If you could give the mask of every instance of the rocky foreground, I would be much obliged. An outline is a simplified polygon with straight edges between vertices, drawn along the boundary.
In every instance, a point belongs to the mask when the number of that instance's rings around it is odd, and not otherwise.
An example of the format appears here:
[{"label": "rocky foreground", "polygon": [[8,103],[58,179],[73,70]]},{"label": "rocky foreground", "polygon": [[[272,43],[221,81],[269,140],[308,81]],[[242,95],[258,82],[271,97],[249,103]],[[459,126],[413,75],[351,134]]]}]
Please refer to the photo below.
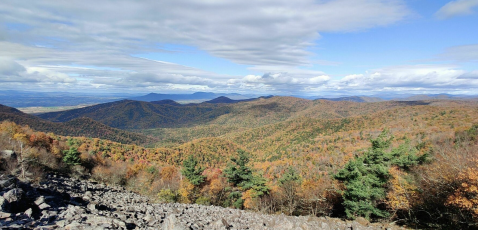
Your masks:
[{"label": "rocky foreground", "polygon": [[36,185],[19,182],[15,177],[0,175],[0,229],[165,229],[169,230],[204,229],[293,229],[299,230],[318,229],[342,229],[346,230],[371,229],[402,229],[394,225],[372,224],[362,218],[355,221],[344,221],[332,218],[302,217],[293,217],[281,215],[267,215],[239,210],[219,207],[184,204],[161,204],[151,203],[148,198],[125,190],[121,187],[111,187],[93,182],[79,180],[52,175],[47,176],[46,182]]}]

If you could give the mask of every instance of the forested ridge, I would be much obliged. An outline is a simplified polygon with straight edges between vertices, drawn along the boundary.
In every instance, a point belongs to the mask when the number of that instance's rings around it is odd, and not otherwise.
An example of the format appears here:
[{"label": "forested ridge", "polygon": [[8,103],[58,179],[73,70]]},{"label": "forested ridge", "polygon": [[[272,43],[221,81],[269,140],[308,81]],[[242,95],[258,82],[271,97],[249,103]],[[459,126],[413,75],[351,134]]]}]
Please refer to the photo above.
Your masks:
[{"label": "forested ridge", "polygon": [[123,100],[115,102],[102,104],[83,108],[65,111],[40,114],[39,117],[45,119],[56,122],[64,122],[81,117],[87,117],[112,127],[124,129],[139,129],[163,127],[178,126],[182,126],[194,123],[199,123],[209,121],[221,115],[228,114],[230,107],[206,103],[190,105],[180,105],[169,103],[151,102],[147,102],[127,100]]},{"label": "forested ridge", "polygon": [[18,124],[26,125],[38,131],[48,132],[52,132],[59,135],[70,136],[81,136],[101,138],[124,143],[132,143],[141,145],[142,144],[154,142],[155,139],[144,135],[123,130],[112,128],[108,126],[89,118],[82,117],[71,120],[67,122],[61,123],[47,121],[31,115],[26,114],[16,109],[6,106],[0,105],[0,121],[12,121]]},{"label": "forested ridge", "polygon": [[228,108],[228,113],[184,127],[180,126],[145,130],[141,131],[158,139],[155,147],[146,147],[86,137],[68,137],[37,132],[10,122],[3,122],[0,128],[4,149],[14,148],[18,152],[21,144],[29,147],[29,156],[41,170],[55,170],[86,175],[103,182],[122,185],[132,190],[149,195],[161,202],[174,202],[208,204],[272,213],[285,213],[291,215],[335,216],[352,219],[361,216],[373,221],[391,221],[411,227],[424,228],[444,228],[455,226],[473,229],[478,221],[476,193],[476,177],[478,166],[478,103],[468,101],[382,102],[371,103],[337,102],[322,100],[313,101],[288,97],[275,97],[267,99],[216,106]]}]

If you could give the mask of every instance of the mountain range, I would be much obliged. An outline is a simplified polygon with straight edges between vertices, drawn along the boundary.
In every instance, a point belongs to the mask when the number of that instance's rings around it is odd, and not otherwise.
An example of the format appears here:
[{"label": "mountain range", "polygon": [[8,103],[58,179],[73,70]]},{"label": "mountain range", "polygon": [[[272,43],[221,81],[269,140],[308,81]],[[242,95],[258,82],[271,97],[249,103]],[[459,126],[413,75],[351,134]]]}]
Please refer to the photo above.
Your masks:
[{"label": "mountain range", "polygon": [[142,96],[129,98],[130,100],[143,101],[151,102],[155,101],[166,100],[166,99],[179,101],[190,100],[200,100],[204,101],[216,98],[223,96],[235,100],[247,99],[251,98],[251,97],[235,93],[225,94],[219,94],[208,92],[194,92],[196,93],[188,94],[168,94],[150,93],[146,95]]},{"label": "mountain range", "polygon": [[0,122],[8,120],[22,125],[27,125],[38,131],[47,132],[52,132],[58,135],[71,136],[81,136],[106,139],[123,143],[143,144],[152,142],[155,139],[144,135],[114,128],[113,128],[89,118],[83,117],[75,118],[63,123],[47,121],[35,116],[24,113],[14,108],[2,105],[0,105]]}]

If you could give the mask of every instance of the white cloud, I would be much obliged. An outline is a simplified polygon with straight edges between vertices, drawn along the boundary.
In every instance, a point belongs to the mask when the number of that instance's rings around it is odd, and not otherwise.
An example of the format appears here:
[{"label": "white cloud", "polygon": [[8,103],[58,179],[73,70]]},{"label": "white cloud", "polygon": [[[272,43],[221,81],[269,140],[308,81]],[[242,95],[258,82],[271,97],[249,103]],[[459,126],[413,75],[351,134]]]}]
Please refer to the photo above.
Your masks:
[{"label": "white cloud", "polygon": [[227,83],[231,86],[235,86],[241,88],[259,89],[267,91],[267,93],[282,94],[290,94],[299,93],[311,87],[317,87],[321,86],[326,85],[331,78],[327,75],[322,75],[310,77],[307,76],[297,75],[285,72],[280,73],[267,73],[263,75],[248,75],[240,79],[232,79]]},{"label": "white cloud", "polygon": [[18,76],[19,74],[20,73],[25,71],[26,70],[23,66],[12,60],[8,58],[0,58],[0,76]]},{"label": "white cloud", "polygon": [[467,72],[459,76],[458,79],[478,79],[478,70],[474,70],[476,71]]},{"label": "white cloud", "polygon": [[[258,0],[245,3],[239,0],[219,1],[186,0],[142,1],[100,1],[86,0],[79,3],[68,1],[21,1],[7,0],[0,2],[0,22],[0,55],[7,59],[0,61],[0,80],[5,88],[29,82],[25,87],[67,87],[72,85],[80,89],[93,88],[111,90],[159,90],[164,91],[183,90],[250,91],[261,90],[273,93],[296,93],[323,94],[327,92],[360,93],[384,90],[408,91],[421,90],[452,90],[476,89],[478,84],[475,72],[468,72],[453,66],[425,65],[387,67],[363,73],[353,73],[339,80],[333,79],[325,72],[307,69],[314,64],[325,65],[339,65],[340,63],[323,60],[311,60],[310,47],[322,32],[346,32],[390,25],[406,18],[411,13],[402,0]],[[249,65],[248,70],[254,74],[245,76],[229,76],[173,63],[133,57],[132,55],[151,52],[178,52],[169,50],[168,43],[191,46],[217,57],[224,58],[236,63]],[[478,44],[452,47],[439,56],[443,59],[468,62],[478,60]],[[445,18],[472,12],[478,1],[461,0],[451,2],[442,8],[436,15]]]},{"label": "white cloud", "polygon": [[22,65],[15,61],[8,59],[4,58],[0,58],[0,80],[3,84],[8,83],[27,83],[52,84],[63,83],[67,84],[76,82],[76,79],[71,77],[66,74],[58,72],[53,71],[46,68],[38,67],[26,67]]},{"label": "white cloud", "polygon": [[154,50],[161,51],[157,44],[170,43],[188,45],[200,48],[215,56],[225,58],[237,63],[255,65],[286,65],[291,66],[308,64],[310,53],[305,50],[319,37],[319,32],[336,31],[352,31],[391,24],[404,19],[410,12],[401,0],[332,0],[324,1],[302,0],[293,1],[281,0],[259,0],[245,3],[239,0],[212,2],[195,0],[135,1],[100,1],[86,0],[79,3],[48,0],[28,2],[8,0],[0,2],[0,6],[3,10],[0,21],[29,25],[30,28],[20,31],[7,31],[7,41],[34,43],[43,46],[71,50],[115,50],[125,52],[142,52]]},{"label": "white cloud", "polygon": [[413,92],[417,91],[424,92],[458,92],[466,90],[478,89],[478,78],[470,78],[465,76],[475,76],[476,72],[469,72],[458,69],[454,66],[428,65],[410,65],[406,66],[395,66],[369,71],[363,74],[351,74],[339,80],[331,81],[323,89],[347,92],[350,94],[369,94],[382,91],[388,91]]},{"label": "white cloud", "polygon": [[[21,67],[8,64],[8,69],[0,64],[0,71],[15,71],[17,77],[1,75],[5,87],[21,87],[22,82],[33,82],[42,87],[50,87],[48,83],[66,86],[73,85],[79,89],[95,88],[108,90],[187,89],[245,90],[249,87],[261,87],[274,92],[291,92],[327,82],[329,77],[321,71],[308,70],[301,67],[319,63],[330,65],[339,64],[334,62],[310,60],[311,53],[307,51],[321,32],[340,32],[355,31],[380,26],[386,26],[404,19],[411,13],[402,0],[327,0],[323,1],[305,0],[290,1],[286,0],[259,0],[246,3],[240,0],[220,1],[185,0],[106,1],[85,0],[80,3],[50,0],[30,2],[7,0],[0,2],[0,22],[0,55],[16,61]],[[168,43],[195,47],[217,57],[224,58],[236,63],[250,65],[249,69],[256,73],[271,73],[269,77],[265,74],[253,81],[242,76],[228,76],[172,63],[138,58],[131,55],[152,52],[178,52],[169,50]],[[33,84],[25,84],[26,88],[36,88]]]},{"label": "white cloud", "polygon": [[457,16],[468,15],[474,13],[474,8],[478,6],[478,0],[456,0],[448,3],[441,8],[436,13],[437,18],[445,19]]},{"label": "white cloud", "polygon": [[444,53],[440,54],[439,57],[441,59],[451,60],[461,62],[467,62],[478,61],[478,44],[472,44],[470,45],[456,46],[446,49]]}]

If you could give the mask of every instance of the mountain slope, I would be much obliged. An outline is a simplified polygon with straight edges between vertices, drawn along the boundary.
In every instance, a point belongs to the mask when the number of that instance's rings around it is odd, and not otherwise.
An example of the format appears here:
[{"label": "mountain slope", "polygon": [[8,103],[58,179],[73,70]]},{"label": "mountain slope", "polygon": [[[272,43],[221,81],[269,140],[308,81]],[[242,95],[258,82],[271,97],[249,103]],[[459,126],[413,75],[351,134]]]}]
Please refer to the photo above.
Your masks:
[{"label": "mountain slope", "polygon": [[83,117],[87,117],[112,127],[124,129],[138,129],[164,127],[169,127],[182,126],[190,124],[203,123],[211,120],[219,116],[230,112],[230,107],[224,105],[204,104],[193,104],[181,106],[176,105],[172,105],[170,101],[165,103],[159,102],[147,102],[126,100],[102,104],[78,109],[59,112],[47,113],[38,116],[51,121],[60,122],[69,121],[76,118]]},{"label": "mountain slope", "polygon": [[221,96],[216,98],[205,102],[206,103],[216,104],[221,103],[236,103],[240,101],[241,100],[233,100],[229,98],[224,96]]},{"label": "mountain slope", "polygon": [[164,100],[157,101],[153,101],[150,103],[161,105],[166,105],[181,106],[181,104],[173,100],[166,99]]},{"label": "mountain slope", "polygon": [[195,92],[197,93],[189,94],[165,94],[151,93],[143,96],[130,98],[130,100],[143,101],[150,102],[154,101],[167,100],[165,99],[172,100],[208,100],[216,98],[222,96],[226,96],[228,97],[236,100],[245,99],[249,98],[249,97],[234,93],[230,94],[219,94],[207,92]]},{"label": "mountain slope", "polygon": [[343,101],[360,102],[377,102],[384,101],[383,99],[376,97],[357,96],[351,96],[349,97],[329,98],[320,98],[317,100],[322,100],[339,101]]},{"label": "mountain slope", "polygon": [[44,132],[52,132],[58,135],[73,136],[82,136],[106,139],[123,143],[140,144],[152,142],[153,139],[144,135],[113,128],[88,118],[77,118],[64,123],[57,123],[44,120],[34,116],[23,113],[17,109],[2,105],[0,105],[0,122],[6,120],[14,122],[21,125],[27,125],[36,130]]}]

